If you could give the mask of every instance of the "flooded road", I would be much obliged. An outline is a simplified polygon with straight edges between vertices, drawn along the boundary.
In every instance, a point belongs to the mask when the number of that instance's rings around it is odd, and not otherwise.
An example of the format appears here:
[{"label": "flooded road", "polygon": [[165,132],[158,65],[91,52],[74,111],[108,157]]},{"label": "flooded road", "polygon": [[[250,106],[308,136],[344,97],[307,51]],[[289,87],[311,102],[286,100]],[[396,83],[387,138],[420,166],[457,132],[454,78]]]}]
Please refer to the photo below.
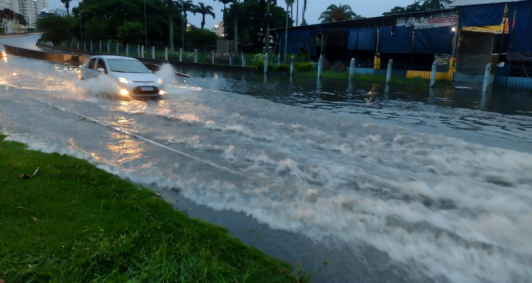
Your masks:
[{"label": "flooded road", "polygon": [[[372,275],[364,282],[427,282],[427,278],[435,282],[529,282],[532,277],[532,185],[532,111],[528,94],[482,96],[474,93],[449,93],[442,90],[427,91],[405,87],[386,90],[383,86],[323,80],[320,86],[315,81],[271,76],[267,79],[251,74],[231,74],[186,70],[193,78],[173,78],[165,99],[157,101],[110,101],[97,93],[104,81],[78,82],[75,67],[11,57],[0,63],[0,131],[9,135],[8,139],[24,142],[34,149],[67,154],[95,162],[103,169],[142,184],[167,189],[178,189],[186,198],[215,209],[240,211],[273,228],[300,233],[317,241],[336,242],[355,247],[370,247],[385,254],[400,268],[408,268],[409,278],[384,278],[371,271],[384,262],[367,262],[365,266],[353,266],[353,270],[364,268]],[[168,81],[168,72],[158,74]]]}]

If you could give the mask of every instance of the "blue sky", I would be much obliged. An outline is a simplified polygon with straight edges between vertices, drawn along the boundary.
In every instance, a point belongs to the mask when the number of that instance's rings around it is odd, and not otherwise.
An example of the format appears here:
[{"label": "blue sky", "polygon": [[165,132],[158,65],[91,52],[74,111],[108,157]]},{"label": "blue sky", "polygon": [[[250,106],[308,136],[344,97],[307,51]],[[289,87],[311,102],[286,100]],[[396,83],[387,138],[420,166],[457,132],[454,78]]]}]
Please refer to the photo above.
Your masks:
[{"label": "blue sky", "polygon": [[[369,17],[380,16],[384,12],[391,10],[394,6],[406,6],[413,3],[415,0],[376,0],[372,1],[354,0],[343,2],[334,0],[307,0],[307,9],[305,16],[308,24],[313,24],[318,23],[319,16],[329,5],[334,4],[339,5],[340,3],[345,4],[349,4],[355,13],[365,17]],[[216,19],[212,19],[210,16],[206,18],[206,28],[211,28],[222,20],[222,13],[223,5],[217,1],[209,0],[193,0],[195,4],[202,2],[213,7],[216,14]],[[58,0],[48,0],[49,8],[54,9],[60,8],[64,9],[64,5]],[[201,20],[201,15],[194,16],[192,14],[188,16],[189,22],[197,26],[200,26]],[[299,16],[299,22],[301,22],[301,12],[303,4],[303,0],[299,0],[300,11]],[[70,7],[74,7],[78,5],[78,0],[73,0]],[[294,18],[296,15],[296,6],[294,3]],[[286,3],[282,0],[278,0],[279,4]]]}]

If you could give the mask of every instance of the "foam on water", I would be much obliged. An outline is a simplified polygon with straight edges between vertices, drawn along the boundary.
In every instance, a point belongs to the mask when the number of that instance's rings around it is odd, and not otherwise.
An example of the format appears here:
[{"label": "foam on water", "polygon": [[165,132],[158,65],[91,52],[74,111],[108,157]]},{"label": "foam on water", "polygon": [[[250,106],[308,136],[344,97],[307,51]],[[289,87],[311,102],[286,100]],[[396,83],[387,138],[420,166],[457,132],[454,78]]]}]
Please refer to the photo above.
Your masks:
[{"label": "foam on water", "polygon": [[[14,80],[13,85],[20,88],[15,93],[0,91],[0,98],[11,103],[0,118],[0,125],[9,125],[9,139],[25,142],[33,149],[58,152],[97,162],[100,168],[142,184],[180,190],[185,197],[215,209],[230,209],[243,212],[274,228],[299,232],[317,240],[346,243],[353,246],[370,245],[388,254],[394,261],[422,265],[421,270],[437,280],[443,276],[452,282],[529,282],[532,274],[532,198],[532,154],[489,146],[436,134],[428,134],[397,126],[384,124],[360,115],[342,116],[276,104],[268,101],[226,92],[214,92],[192,88],[168,86],[171,92],[167,99],[156,103],[100,101],[96,103],[79,102],[76,98],[66,99],[69,90],[49,83],[50,90],[42,92],[41,98],[68,111],[81,113],[220,165],[242,172],[244,177],[233,176],[192,160],[174,156],[164,149],[138,141],[122,133],[102,133],[97,136],[103,144],[99,146],[86,140],[90,133],[58,132],[60,127],[40,128],[29,133],[18,108],[41,109],[29,100],[17,103],[16,95],[21,99],[36,95],[20,86],[25,84]],[[34,86],[26,82],[29,89],[36,88],[44,75],[35,73]],[[396,110],[395,115],[410,115]]]}]

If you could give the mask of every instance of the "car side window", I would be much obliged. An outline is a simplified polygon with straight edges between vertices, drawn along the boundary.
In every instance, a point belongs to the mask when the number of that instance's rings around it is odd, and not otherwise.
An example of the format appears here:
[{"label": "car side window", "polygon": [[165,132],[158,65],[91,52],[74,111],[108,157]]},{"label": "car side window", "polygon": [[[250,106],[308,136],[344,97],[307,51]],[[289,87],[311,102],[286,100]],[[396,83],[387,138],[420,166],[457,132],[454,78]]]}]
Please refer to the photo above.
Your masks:
[{"label": "car side window", "polygon": [[94,59],[90,59],[88,66],[88,69],[94,69],[95,63],[96,62],[96,58],[92,58]]},{"label": "car side window", "polygon": [[100,69],[101,68],[105,70],[104,72],[107,73],[107,69],[105,65],[105,61],[104,63],[103,59],[99,59],[97,63],[96,70]]}]

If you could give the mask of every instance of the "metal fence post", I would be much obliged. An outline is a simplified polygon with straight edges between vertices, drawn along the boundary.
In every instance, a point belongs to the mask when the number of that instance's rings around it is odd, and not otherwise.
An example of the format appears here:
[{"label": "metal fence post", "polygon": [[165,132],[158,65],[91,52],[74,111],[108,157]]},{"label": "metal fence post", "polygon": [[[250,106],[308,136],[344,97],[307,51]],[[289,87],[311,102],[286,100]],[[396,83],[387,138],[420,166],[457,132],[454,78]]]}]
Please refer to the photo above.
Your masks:
[{"label": "metal fence post", "polygon": [[232,66],[233,60],[233,56],[229,55],[229,65]]},{"label": "metal fence post", "polygon": [[320,79],[322,74],[322,70],[323,58],[321,54],[320,53],[320,57],[318,63],[318,79]]},{"label": "metal fence post", "polygon": [[99,52],[102,53],[102,42],[100,39],[99,44]]},{"label": "metal fence post", "polygon": [[242,62],[242,67],[245,67],[245,56],[243,52],[241,52],[241,62],[242,60],[241,64]]},{"label": "metal fence post", "polygon": [[436,80],[437,68],[437,64],[435,60],[432,65],[431,75],[430,80],[430,88],[433,88],[435,86]]},{"label": "metal fence post", "polygon": [[211,60],[213,65],[215,62],[214,53],[215,55],[214,50],[212,50],[211,53]]},{"label": "metal fence post", "polygon": [[491,73],[491,69],[492,63],[488,63],[486,66],[485,71],[483,82],[482,91],[484,93],[486,92],[490,84]]},{"label": "metal fence post", "polygon": [[267,74],[268,60],[268,54],[265,54],[264,57],[264,74]]},{"label": "metal fence post", "polygon": [[116,43],[116,55],[119,55],[119,43]]},{"label": "metal fence post", "polygon": [[179,53],[179,60],[181,63],[183,58],[182,55],[182,50],[183,52],[182,48],[180,48]]},{"label": "metal fence post", "polygon": [[194,63],[197,63],[197,49],[194,49]]},{"label": "metal fence post", "polygon": [[107,53],[110,53],[110,43],[108,40],[107,45]]},{"label": "metal fence post", "polygon": [[93,43],[91,39],[90,44],[90,50],[92,53],[93,49]]},{"label": "metal fence post", "polygon": [[129,45],[127,42],[126,47],[126,56],[129,57]]},{"label": "metal fence post", "polygon": [[355,62],[355,58],[352,58],[350,61],[349,76],[349,80],[351,80],[353,78],[354,74],[354,68]]},{"label": "metal fence post", "polygon": [[77,50],[80,50],[79,43],[79,41],[77,41]]},{"label": "metal fence post", "polygon": [[294,57],[295,59],[294,55],[291,56],[290,69],[290,75],[292,78],[294,71]]},{"label": "metal fence post", "polygon": [[168,61],[168,49],[169,48],[165,47],[165,61]]},{"label": "metal fence post", "polygon": [[388,63],[386,78],[386,82],[387,84],[390,83],[392,75],[392,69],[393,61],[391,58]]},{"label": "metal fence post", "polygon": [[278,63],[280,66],[281,54],[282,53],[279,53],[278,56]]},{"label": "metal fence post", "polygon": [[83,50],[86,51],[86,41],[83,42],[83,48],[84,46]]},{"label": "metal fence post", "polygon": [[152,55],[152,59],[155,59],[155,46],[152,46],[152,50],[151,51]]}]

